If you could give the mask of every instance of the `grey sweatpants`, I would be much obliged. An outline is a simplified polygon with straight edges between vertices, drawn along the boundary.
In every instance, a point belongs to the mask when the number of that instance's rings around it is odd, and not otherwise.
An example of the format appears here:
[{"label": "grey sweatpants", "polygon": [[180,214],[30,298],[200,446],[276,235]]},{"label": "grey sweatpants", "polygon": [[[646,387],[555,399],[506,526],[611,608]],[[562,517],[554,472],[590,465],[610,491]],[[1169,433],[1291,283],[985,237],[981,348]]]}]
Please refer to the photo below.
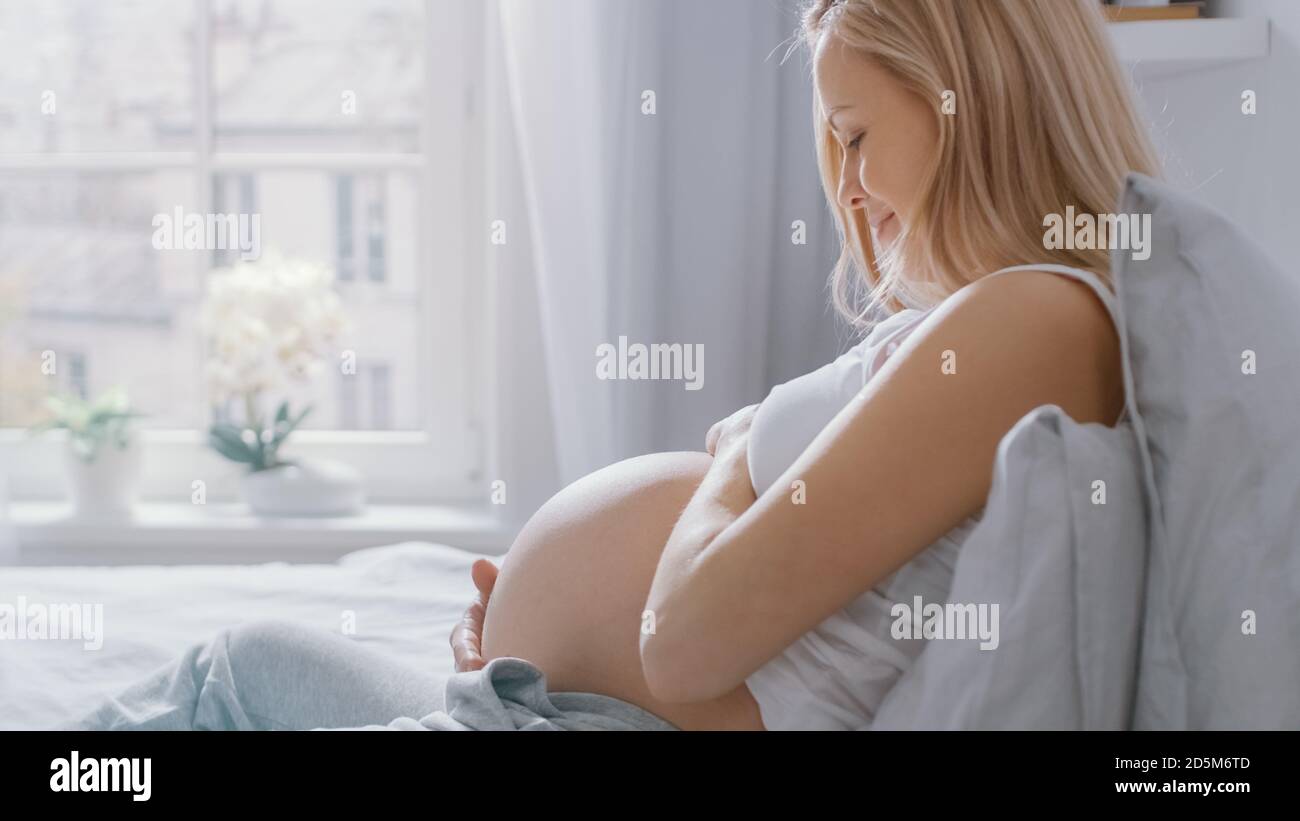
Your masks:
[{"label": "grey sweatpants", "polygon": [[431,730],[673,730],[673,725],[631,704],[606,696],[584,693],[547,693],[543,672],[523,659],[497,658],[480,671],[440,676],[420,670],[338,635],[285,621],[256,621],[220,632],[213,640],[190,648],[177,660],[101,704],[65,729],[96,730],[241,730],[370,729]]}]

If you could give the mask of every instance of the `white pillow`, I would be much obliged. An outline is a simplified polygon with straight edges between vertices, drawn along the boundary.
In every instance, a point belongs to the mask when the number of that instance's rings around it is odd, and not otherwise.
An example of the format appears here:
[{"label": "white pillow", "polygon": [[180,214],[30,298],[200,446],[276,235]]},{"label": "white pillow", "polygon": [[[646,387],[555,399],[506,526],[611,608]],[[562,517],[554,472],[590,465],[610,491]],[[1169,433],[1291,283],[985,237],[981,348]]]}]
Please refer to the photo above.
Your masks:
[{"label": "white pillow", "polygon": [[932,639],[889,692],[868,729],[1125,729],[1129,725],[1135,685],[1147,524],[1138,452],[1132,427],[1075,423],[1059,407],[1048,405],[1030,412],[1000,441],[990,496],[981,521],[960,550],[949,601],[957,604],[998,605],[998,646],[983,650],[977,640]]},{"label": "white pillow", "polygon": [[1131,176],[1120,211],[1152,215],[1150,258],[1138,261],[1119,251],[1114,256],[1130,399],[1152,505],[1151,558],[1135,727],[1139,729],[1300,728],[1300,277],[1273,264],[1232,222],[1191,198],[1147,177]]}]

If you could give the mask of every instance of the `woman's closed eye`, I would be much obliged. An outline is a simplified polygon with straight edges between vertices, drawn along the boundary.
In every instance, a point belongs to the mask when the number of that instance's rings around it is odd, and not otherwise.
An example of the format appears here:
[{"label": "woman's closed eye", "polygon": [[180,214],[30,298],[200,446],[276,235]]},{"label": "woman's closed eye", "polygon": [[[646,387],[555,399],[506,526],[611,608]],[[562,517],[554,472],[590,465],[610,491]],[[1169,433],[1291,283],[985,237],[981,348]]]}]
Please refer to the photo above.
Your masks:
[{"label": "woman's closed eye", "polygon": [[865,136],[865,132],[859,134],[847,144],[847,148],[854,150],[858,149],[862,140]]}]

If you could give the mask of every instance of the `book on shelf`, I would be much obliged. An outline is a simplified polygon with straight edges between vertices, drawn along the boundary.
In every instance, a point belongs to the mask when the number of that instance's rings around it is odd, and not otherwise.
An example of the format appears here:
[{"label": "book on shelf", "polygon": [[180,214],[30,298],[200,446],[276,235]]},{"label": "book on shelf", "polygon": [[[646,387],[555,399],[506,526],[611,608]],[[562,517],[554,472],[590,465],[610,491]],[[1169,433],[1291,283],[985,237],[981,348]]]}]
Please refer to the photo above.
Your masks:
[{"label": "book on shelf", "polygon": [[1123,22],[1194,19],[1199,18],[1202,2],[1188,2],[1186,3],[1173,3],[1162,6],[1123,6],[1108,4],[1102,7],[1107,19],[1112,22]]}]

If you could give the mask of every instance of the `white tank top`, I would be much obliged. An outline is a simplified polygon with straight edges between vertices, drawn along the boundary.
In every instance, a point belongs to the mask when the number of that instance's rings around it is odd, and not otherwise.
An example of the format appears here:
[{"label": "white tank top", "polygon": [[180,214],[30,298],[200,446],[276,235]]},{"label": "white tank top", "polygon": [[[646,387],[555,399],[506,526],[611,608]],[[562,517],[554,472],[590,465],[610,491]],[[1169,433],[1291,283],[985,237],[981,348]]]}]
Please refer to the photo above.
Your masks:
[{"label": "white tank top", "polygon": [[[749,676],[745,682],[759,706],[766,729],[861,729],[869,724],[884,696],[924,647],[924,640],[893,640],[891,607],[900,601],[910,606],[918,595],[926,603],[946,603],[959,549],[981,518],[982,511],[958,525],[893,574],[817,626]],[[933,311],[906,308],[878,323],[861,343],[820,369],[773,388],[756,412],[749,435],[748,452],[751,481],[758,496],[772,486],[841,410],[845,408],[902,342]],[[1015,271],[1045,271],[1073,278],[1090,285],[1117,324],[1114,296],[1100,279],[1088,271],[1044,263],[1003,269],[988,276]]]}]

